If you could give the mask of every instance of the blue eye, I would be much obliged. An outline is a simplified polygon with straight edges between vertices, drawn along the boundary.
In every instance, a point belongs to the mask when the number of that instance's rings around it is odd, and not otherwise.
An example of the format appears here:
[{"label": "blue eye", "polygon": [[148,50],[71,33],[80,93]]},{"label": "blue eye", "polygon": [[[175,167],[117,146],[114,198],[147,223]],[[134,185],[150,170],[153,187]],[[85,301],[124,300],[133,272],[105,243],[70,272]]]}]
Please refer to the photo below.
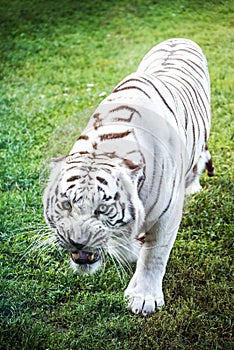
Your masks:
[{"label": "blue eye", "polygon": [[98,206],[97,211],[98,213],[102,213],[102,214],[107,212],[108,208],[108,206],[103,204],[102,204]]},{"label": "blue eye", "polygon": [[71,203],[69,201],[65,201],[60,204],[62,204],[62,208],[65,210],[71,211],[72,209]]}]

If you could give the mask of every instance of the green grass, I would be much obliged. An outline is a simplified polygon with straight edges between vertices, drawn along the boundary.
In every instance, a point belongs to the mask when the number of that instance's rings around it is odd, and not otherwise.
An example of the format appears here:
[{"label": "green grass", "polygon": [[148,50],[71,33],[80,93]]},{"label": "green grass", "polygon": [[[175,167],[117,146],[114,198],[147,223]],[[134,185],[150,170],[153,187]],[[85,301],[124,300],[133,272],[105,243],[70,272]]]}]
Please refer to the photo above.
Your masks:
[{"label": "green grass", "polygon": [[[0,348],[5,350],[12,349],[28,350],[35,349],[129,349],[233,349],[233,282],[232,278],[233,232],[233,106],[233,1],[146,0],[97,1],[50,1],[2,0],[0,4],[0,77],[0,162],[0,215],[0,263],[1,267],[0,302]],[[34,241],[44,223],[41,196],[50,157],[68,152],[76,138],[84,127],[92,111],[102,98],[100,94],[110,92],[120,79],[135,70],[143,55],[155,44],[170,37],[185,37],[196,41],[203,48],[208,60],[211,79],[213,123],[209,145],[216,168],[216,176],[210,179],[202,176],[203,191],[192,198],[186,208],[176,243],[170,258],[164,283],[166,306],[159,312],[147,318],[132,315],[125,307],[123,293],[131,274],[120,279],[114,266],[108,262],[105,269],[94,276],[76,276],[69,270],[67,256],[54,251],[40,252],[35,248],[23,253]]]}]

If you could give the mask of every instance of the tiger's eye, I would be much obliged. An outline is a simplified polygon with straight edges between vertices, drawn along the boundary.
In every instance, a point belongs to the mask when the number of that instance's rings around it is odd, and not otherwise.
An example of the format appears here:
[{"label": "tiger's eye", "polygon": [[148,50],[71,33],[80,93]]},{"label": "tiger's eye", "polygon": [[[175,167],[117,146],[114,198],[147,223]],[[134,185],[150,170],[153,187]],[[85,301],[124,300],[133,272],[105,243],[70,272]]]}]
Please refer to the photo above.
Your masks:
[{"label": "tiger's eye", "polygon": [[108,210],[108,206],[103,204],[102,204],[98,207],[97,211],[100,213],[104,213]]},{"label": "tiger's eye", "polygon": [[68,201],[64,201],[63,203],[62,201],[62,206],[64,210],[66,210],[71,211],[72,207],[70,202]]}]

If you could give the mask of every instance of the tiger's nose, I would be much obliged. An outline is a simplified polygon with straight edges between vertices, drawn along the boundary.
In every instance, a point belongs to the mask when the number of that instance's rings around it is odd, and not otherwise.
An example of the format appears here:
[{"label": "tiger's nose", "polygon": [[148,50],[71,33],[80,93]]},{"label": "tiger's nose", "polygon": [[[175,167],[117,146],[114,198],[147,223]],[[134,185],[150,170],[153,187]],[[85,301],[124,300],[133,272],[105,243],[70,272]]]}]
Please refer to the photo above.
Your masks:
[{"label": "tiger's nose", "polygon": [[83,244],[76,242],[70,238],[71,239],[69,239],[71,244],[78,250],[82,250],[84,248],[86,244],[82,243]]}]

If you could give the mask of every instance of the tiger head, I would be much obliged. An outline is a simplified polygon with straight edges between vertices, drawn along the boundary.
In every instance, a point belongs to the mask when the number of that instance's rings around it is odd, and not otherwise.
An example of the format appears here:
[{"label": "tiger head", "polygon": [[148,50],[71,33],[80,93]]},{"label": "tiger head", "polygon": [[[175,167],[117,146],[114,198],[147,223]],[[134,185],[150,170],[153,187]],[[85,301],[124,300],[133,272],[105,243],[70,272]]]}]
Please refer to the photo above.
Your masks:
[{"label": "tiger head", "polygon": [[71,265],[77,272],[94,272],[100,267],[106,251],[119,263],[136,260],[140,245],[136,239],[144,221],[144,209],[138,194],[143,176],[143,168],[130,163],[125,159],[113,159],[108,156],[76,153],[55,161],[47,187],[43,198],[45,219],[54,233],[59,245],[65,249],[70,255]]}]

